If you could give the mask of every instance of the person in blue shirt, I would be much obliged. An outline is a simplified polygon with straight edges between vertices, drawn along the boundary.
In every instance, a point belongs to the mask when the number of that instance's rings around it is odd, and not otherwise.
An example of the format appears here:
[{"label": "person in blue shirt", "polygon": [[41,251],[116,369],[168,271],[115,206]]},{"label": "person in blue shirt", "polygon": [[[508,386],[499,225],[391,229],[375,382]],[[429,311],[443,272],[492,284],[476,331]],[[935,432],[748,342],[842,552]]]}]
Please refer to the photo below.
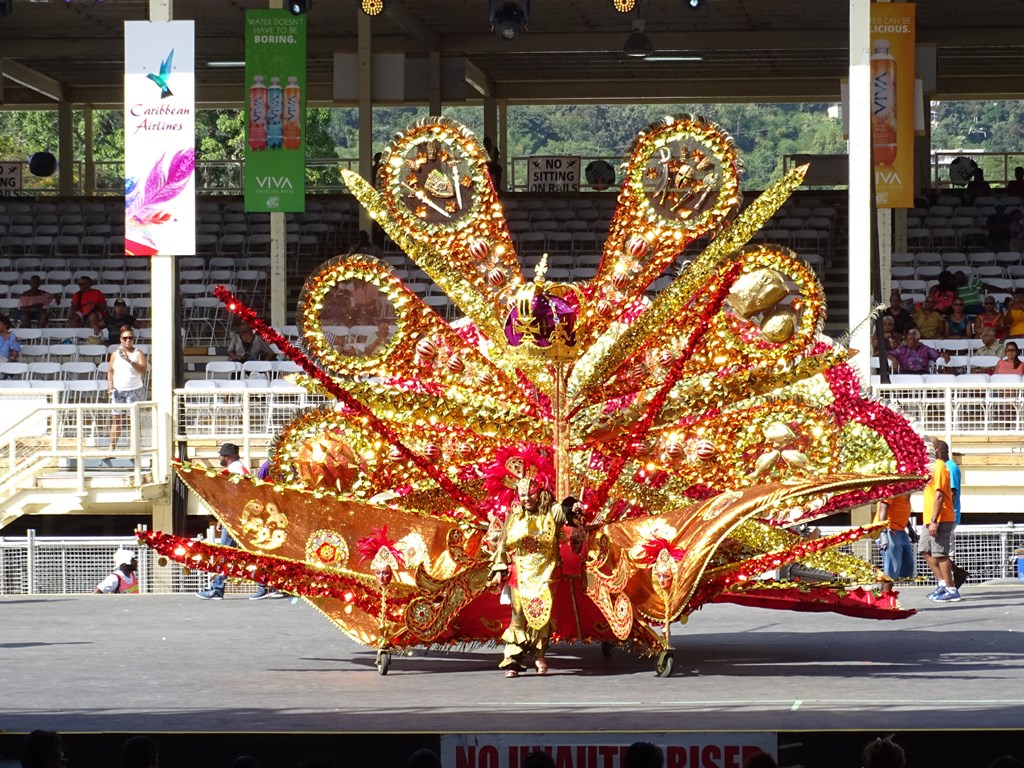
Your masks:
[{"label": "person in blue shirt", "polygon": [[12,325],[10,319],[4,315],[0,315],[0,362],[16,362],[21,352],[21,347],[15,335],[11,330]]},{"label": "person in blue shirt", "polygon": [[[934,440],[935,453],[937,458],[945,462],[950,476],[950,488],[953,502],[954,514],[954,526],[959,526],[961,519],[961,470],[954,460],[950,456],[948,444],[941,440]],[[951,548],[951,562],[955,585],[957,589],[965,582],[969,573],[953,561]]]}]

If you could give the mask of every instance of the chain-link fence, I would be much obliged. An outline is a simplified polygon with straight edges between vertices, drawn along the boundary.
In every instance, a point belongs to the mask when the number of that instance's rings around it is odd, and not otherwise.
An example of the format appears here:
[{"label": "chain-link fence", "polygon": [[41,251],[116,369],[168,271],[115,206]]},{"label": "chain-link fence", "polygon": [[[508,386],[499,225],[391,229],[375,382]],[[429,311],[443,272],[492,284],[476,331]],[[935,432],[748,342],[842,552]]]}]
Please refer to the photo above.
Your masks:
[{"label": "chain-link fence", "polygon": [[[168,562],[132,537],[77,538],[39,537],[30,531],[27,537],[0,537],[0,595],[41,594],[76,594],[91,593],[99,582],[114,570],[113,554],[121,547],[137,553],[140,593],[189,593],[207,588],[210,575],[184,568],[176,563]],[[954,556],[957,563],[971,573],[967,583],[980,583],[995,579],[1015,578],[1017,574],[1016,552],[1024,549],[1024,526],[1002,525],[979,525],[958,527],[955,535]],[[869,559],[881,569],[881,555],[872,541],[863,539],[848,546],[847,551]],[[923,558],[918,557],[915,583],[934,584],[934,579]],[[242,594],[256,590],[250,582],[228,583],[227,591]],[[841,529],[822,528],[823,535],[837,532]]]}]

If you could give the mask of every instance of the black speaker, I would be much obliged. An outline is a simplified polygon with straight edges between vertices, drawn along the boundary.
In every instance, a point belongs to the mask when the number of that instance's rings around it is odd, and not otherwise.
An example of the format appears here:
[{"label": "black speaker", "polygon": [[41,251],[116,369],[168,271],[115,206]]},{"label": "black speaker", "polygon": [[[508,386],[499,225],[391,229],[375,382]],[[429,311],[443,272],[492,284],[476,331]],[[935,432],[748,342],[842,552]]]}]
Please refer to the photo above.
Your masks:
[{"label": "black speaker", "polygon": [[294,15],[304,15],[311,9],[313,0],[289,0],[288,5],[288,10]]},{"label": "black speaker", "polygon": [[57,161],[54,155],[49,152],[39,152],[29,156],[29,169],[31,174],[40,177],[47,177],[51,176],[56,172],[57,166]]}]

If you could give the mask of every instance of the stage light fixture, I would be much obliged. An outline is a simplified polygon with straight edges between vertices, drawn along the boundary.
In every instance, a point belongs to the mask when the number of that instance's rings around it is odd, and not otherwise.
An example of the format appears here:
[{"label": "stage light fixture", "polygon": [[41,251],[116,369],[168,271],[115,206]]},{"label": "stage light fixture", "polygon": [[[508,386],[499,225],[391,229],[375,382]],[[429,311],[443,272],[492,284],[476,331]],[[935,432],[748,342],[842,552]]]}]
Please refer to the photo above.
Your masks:
[{"label": "stage light fixture", "polygon": [[361,0],[360,6],[364,14],[368,16],[376,16],[382,13],[384,9],[384,0]]},{"label": "stage light fixture", "polygon": [[616,11],[623,13],[631,12],[635,6],[635,0],[613,0],[613,5]]},{"label": "stage light fixture", "polygon": [[490,21],[493,29],[503,40],[512,40],[519,36],[527,27],[529,20],[529,0],[490,0]]},{"label": "stage light fixture", "polygon": [[697,9],[701,8],[704,4],[705,0],[684,0],[685,4],[692,9]]},{"label": "stage light fixture", "polygon": [[289,0],[288,6],[289,11],[294,15],[305,15],[311,8],[313,0]]},{"label": "stage light fixture", "polygon": [[633,21],[633,31],[627,39],[623,48],[623,52],[628,56],[636,58],[645,58],[653,53],[654,49],[652,44],[645,32],[645,20],[638,18]]}]

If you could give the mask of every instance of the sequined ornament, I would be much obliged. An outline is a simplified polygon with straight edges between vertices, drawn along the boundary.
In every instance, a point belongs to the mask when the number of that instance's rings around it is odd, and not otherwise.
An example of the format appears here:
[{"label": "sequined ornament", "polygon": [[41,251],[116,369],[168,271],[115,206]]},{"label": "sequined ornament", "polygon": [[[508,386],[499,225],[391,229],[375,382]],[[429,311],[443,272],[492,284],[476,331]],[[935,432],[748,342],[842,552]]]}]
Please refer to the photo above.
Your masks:
[{"label": "sequined ornament", "polygon": [[[150,532],[139,534],[163,555],[195,569],[217,571],[302,595],[353,638],[377,649],[498,640],[510,613],[490,581],[492,560],[519,483],[545,477],[558,505],[564,497],[580,529],[558,533],[562,576],[546,593],[524,596],[523,614],[552,628],[553,641],[623,641],[646,653],[670,652],[670,625],[712,601],[791,609],[806,607],[875,618],[905,617],[883,574],[840,549],[878,530],[871,525],[812,540],[799,536],[802,524],[920,487],[928,464],[922,441],[901,415],[861,396],[861,385],[846,361],[851,351],[822,337],[825,294],[808,264],[783,246],[748,243],[798,186],[806,169],[794,169],[741,210],[741,163],[730,136],[701,116],[680,115],[647,126],[632,146],[597,274],[570,284],[548,279],[543,260],[527,282],[486,167],[487,154],[466,128],[442,117],[421,120],[393,140],[382,156],[376,187],[345,171],[345,182],[370,215],[451,300],[459,319],[448,323],[379,261],[361,255],[333,258],[309,275],[299,303],[303,354],[223,287],[214,291],[234,313],[300,365],[304,387],[336,399],[337,406],[298,411],[273,442],[271,483],[221,475],[190,463],[175,466],[180,478],[215,511],[243,549],[230,549]],[[704,237],[708,244],[668,286],[655,293],[650,286],[685,249]],[[828,576],[814,585],[767,580],[793,563]]]}]

